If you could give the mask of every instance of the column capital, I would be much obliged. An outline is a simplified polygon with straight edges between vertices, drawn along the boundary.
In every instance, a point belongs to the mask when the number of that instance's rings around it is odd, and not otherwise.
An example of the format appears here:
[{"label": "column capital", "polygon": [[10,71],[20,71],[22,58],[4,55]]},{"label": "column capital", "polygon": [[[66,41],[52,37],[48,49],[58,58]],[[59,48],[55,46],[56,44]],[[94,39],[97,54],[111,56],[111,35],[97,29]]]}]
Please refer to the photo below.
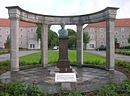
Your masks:
[{"label": "column capital", "polygon": [[20,11],[17,9],[9,9],[8,12],[10,20],[11,19],[20,19]]},{"label": "column capital", "polygon": [[106,15],[106,20],[115,20],[116,19],[117,9],[109,9],[106,11],[107,17]]}]

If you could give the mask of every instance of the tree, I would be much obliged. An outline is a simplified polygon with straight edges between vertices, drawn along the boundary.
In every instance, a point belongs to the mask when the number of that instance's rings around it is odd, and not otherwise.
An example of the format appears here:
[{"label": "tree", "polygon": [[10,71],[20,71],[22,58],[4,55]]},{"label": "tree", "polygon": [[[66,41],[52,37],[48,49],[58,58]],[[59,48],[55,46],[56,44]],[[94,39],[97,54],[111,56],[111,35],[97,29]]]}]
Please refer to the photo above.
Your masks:
[{"label": "tree", "polygon": [[37,25],[37,31],[36,29],[37,36],[37,40],[39,40],[40,39],[41,41],[41,35],[42,25],[43,24],[39,23]]},{"label": "tree", "polygon": [[58,37],[57,33],[52,30],[49,29],[48,32],[48,46],[49,48],[53,48],[53,47],[58,45]]},{"label": "tree", "polygon": [[[58,45],[58,37],[57,33],[52,30],[50,30],[51,25],[50,27],[49,25],[48,30],[48,46],[49,48],[53,48],[54,46]],[[42,24],[37,24],[37,30],[36,31],[37,35],[37,39],[40,39],[41,41],[41,36]]]},{"label": "tree", "polygon": [[130,43],[130,36],[128,39],[128,43]]},{"label": "tree", "polygon": [[76,32],[72,29],[67,29],[68,33],[68,36],[72,36],[72,35],[76,36]]},{"label": "tree", "polygon": [[89,43],[90,39],[90,37],[88,33],[89,32],[83,32],[83,40],[85,50],[86,48],[87,43]]},{"label": "tree", "polygon": [[6,43],[4,43],[5,48],[9,49],[10,47],[10,41],[11,43],[10,35],[8,35],[6,41]]},{"label": "tree", "polygon": [[75,49],[76,47],[76,32],[75,31],[71,29],[67,29],[68,31],[68,39],[69,37],[68,47],[71,49]]}]

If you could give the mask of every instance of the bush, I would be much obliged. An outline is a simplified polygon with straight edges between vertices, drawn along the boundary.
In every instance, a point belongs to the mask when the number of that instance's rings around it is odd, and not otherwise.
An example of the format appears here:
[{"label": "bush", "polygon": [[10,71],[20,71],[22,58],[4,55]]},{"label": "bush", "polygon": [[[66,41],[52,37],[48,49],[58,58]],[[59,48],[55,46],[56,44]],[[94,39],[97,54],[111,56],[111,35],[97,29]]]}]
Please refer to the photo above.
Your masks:
[{"label": "bush", "polygon": [[129,71],[130,69],[130,62],[122,61],[116,61],[116,64],[123,67],[124,68],[128,69]]},{"label": "bush", "polygon": [[130,80],[126,80],[124,81],[119,85],[117,87],[117,92],[120,94],[130,94]]},{"label": "bush", "polygon": [[103,87],[99,90],[98,89],[97,96],[129,96],[130,94],[130,80],[126,80],[121,83],[122,84],[111,83]]},{"label": "bush", "polygon": [[126,55],[130,56],[130,52],[128,51],[117,51],[116,54],[119,54]]},{"label": "bush", "polygon": [[124,47],[120,47],[120,49],[130,49],[130,46],[122,46]]},{"label": "bush", "polygon": [[45,96],[39,89],[35,84],[31,84],[19,83],[20,82],[16,83],[11,82],[7,84],[4,84],[4,88],[1,89],[0,92],[1,90],[0,96]]},{"label": "bush", "polygon": [[0,74],[1,74],[9,70],[9,61],[4,61],[0,62]]},{"label": "bush", "polygon": [[112,83],[109,84],[103,87],[98,91],[97,96],[118,96],[118,94],[116,92],[116,84]]}]

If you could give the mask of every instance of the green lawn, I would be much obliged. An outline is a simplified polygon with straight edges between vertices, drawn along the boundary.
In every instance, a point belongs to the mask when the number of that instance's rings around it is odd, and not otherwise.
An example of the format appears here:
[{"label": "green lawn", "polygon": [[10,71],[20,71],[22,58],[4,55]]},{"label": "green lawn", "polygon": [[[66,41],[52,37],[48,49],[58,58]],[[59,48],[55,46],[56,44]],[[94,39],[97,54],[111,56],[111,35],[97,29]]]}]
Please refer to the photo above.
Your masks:
[{"label": "green lawn", "polygon": [[[104,64],[105,62],[105,58],[101,56],[90,53],[84,52],[83,56],[84,58],[84,64]],[[41,53],[39,52],[37,53],[35,53],[21,57],[20,58],[20,63],[25,64],[23,63],[28,64],[39,64],[41,56]],[[58,51],[53,50],[49,50],[48,57],[48,63],[51,64],[57,63],[58,59],[59,55],[58,57]],[[69,51],[69,57],[68,55],[69,59],[69,60],[71,64],[75,64],[76,62],[76,51]]]}]

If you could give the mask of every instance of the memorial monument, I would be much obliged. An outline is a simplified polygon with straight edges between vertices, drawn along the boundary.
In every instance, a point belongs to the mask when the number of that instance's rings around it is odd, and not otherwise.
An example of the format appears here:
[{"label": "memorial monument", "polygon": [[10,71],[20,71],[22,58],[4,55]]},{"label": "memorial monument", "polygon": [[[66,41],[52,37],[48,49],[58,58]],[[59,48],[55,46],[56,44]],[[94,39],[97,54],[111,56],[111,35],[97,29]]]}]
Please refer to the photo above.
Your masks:
[{"label": "memorial monument", "polygon": [[72,68],[71,70],[68,58],[68,32],[69,31],[65,30],[65,24],[62,23],[61,25],[61,29],[58,31],[59,35],[59,60],[57,66],[59,68],[59,72],[64,73],[72,72]]},{"label": "memorial monument", "polygon": [[[118,8],[112,7],[108,7],[98,12],[93,13],[89,14],[70,16],[56,16],[39,14],[30,12],[23,9],[18,6],[9,6],[8,8],[7,6],[10,22],[10,35],[11,39],[10,54],[10,63],[11,68],[10,69],[10,74],[8,71],[6,76],[5,74],[4,74],[0,76],[0,81],[5,80],[11,80],[11,78],[15,78],[17,82],[18,81],[23,81],[27,82],[31,80],[36,80],[38,85],[44,90],[47,92],[56,93],[60,91],[61,87],[61,86],[65,88],[72,89],[77,89],[83,91],[81,92],[92,91],[98,89],[102,86],[106,84],[113,79],[116,83],[117,82],[123,81],[126,77],[122,73],[115,70],[115,63],[114,56],[115,52],[114,37],[114,22],[116,18],[116,13]],[[33,68],[28,70],[20,70],[19,61],[19,21],[31,22],[36,24],[39,23],[42,25],[41,40],[41,59],[42,67]],[[103,67],[101,66],[98,67],[93,65],[93,68],[92,66],[86,66],[86,64],[83,64],[83,25],[85,24],[103,22],[101,21],[105,21],[106,23],[106,63]],[[51,25],[61,25],[61,30],[59,30],[59,58],[57,66],[49,66],[48,63],[48,26]],[[76,39],[77,37],[76,54],[76,61],[75,66],[71,67],[77,71],[76,75],[79,74],[81,75],[77,78],[76,79],[75,74],[70,67],[70,66],[68,58],[68,34],[67,30],[64,29],[65,25],[76,25],[77,27],[77,34]],[[55,67],[59,68],[59,72],[55,71]],[[74,82],[76,86],[75,86],[70,82]],[[106,70],[101,70],[104,69]],[[15,74],[17,75],[12,75]]]}]

